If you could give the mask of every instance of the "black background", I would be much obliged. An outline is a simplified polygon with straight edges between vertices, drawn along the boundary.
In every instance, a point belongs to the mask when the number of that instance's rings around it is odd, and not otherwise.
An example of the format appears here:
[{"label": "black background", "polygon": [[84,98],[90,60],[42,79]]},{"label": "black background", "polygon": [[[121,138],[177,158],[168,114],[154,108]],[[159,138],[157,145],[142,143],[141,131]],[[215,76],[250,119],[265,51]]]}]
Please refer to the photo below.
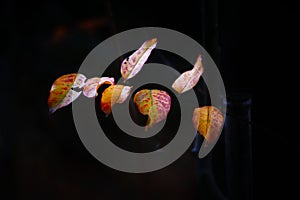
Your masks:
[{"label": "black background", "polygon": [[[165,27],[179,31],[191,37],[204,46],[217,63],[223,77],[228,93],[242,92],[251,94],[253,102],[252,106],[254,194],[255,199],[266,197],[282,197],[289,200],[297,191],[299,172],[298,155],[300,147],[298,140],[298,82],[299,52],[298,47],[299,5],[297,1],[280,0],[270,1],[240,1],[236,0],[220,1],[151,1],[129,2],[112,0],[86,1],[43,1],[33,2],[4,0],[0,2],[1,24],[1,38],[0,71],[1,93],[0,160],[0,181],[3,191],[1,195],[19,199],[69,199],[96,198],[100,199],[119,198],[165,198],[181,199],[180,194],[192,198],[205,197],[205,194],[190,194],[188,190],[180,189],[180,184],[173,184],[180,179],[168,174],[168,168],[154,175],[137,176],[110,170],[95,160],[84,148],[74,130],[70,106],[50,117],[48,113],[47,102],[49,89],[56,78],[64,74],[76,72],[86,55],[100,42],[115,34],[128,29],[147,26]],[[174,163],[171,168],[180,174],[185,173],[188,167]],[[182,180],[186,188],[194,188],[192,177]],[[138,187],[143,182],[149,183]],[[154,183],[160,182],[159,187]]]}]

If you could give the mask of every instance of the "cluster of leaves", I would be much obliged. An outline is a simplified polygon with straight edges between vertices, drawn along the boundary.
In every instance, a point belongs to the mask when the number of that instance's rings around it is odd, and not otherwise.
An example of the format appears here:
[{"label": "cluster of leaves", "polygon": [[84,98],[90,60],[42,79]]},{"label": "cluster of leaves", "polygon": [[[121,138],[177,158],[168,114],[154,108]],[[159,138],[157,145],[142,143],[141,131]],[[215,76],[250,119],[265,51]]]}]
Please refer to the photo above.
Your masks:
[{"label": "cluster of leaves", "polygon": [[[100,103],[102,111],[108,116],[111,112],[112,108],[116,103],[121,104],[125,101],[130,94],[132,87],[124,85],[115,85],[113,77],[95,77],[88,79],[82,74],[76,73],[64,75],[55,80],[51,88],[48,103],[50,113],[54,113],[58,109],[68,105],[78,98],[81,93],[88,98],[94,98],[98,95],[97,91],[100,86],[104,84],[109,84],[110,86],[105,89],[102,94]],[[148,115],[148,120],[146,126],[146,130],[152,126],[166,119],[171,107],[171,98],[168,93],[162,90],[152,89],[144,89],[137,92],[134,97],[133,100],[140,113],[144,115]],[[205,107],[195,108],[192,119],[195,129],[209,142],[213,142],[217,140],[220,134],[224,119],[220,110],[212,106],[203,106]],[[125,83],[127,80],[135,76],[140,71],[150,55],[152,51],[156,46],[157,42],[156,38],[145,41],[140,48],[122,62],[120,70]],[[172,85],[172,87],[177,93],[181,94],[191,89],[196,85],[204,71],[201,54],[199,55],[194,66],[191,70],[185,72],[178,77]],[[74,90],[76,87],[82,90],[78,92]]]}]

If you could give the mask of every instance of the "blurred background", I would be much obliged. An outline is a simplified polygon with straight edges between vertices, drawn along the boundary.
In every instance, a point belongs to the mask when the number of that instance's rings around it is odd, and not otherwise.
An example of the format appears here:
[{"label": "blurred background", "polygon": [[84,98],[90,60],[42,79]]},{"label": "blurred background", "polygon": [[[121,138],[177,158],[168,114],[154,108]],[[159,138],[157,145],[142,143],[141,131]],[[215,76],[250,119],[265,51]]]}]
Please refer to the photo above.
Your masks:
[{"label": "blurred background", "polygon": [[[299,175],[298,154],[300,147],[297,137],[297,87],[298,49],[299,3],[286,0],[265,1],[213,0],[183,1],[129,1],[107,0],[67,1],[49,0],[34,2],[10,0],[0,0],[1,25],[0,72],[2,113],[0,131],[0,182],[2,199],[175,199],[256,199],[275,197],[291,198],[296,192]],[[72,118],[71,106],[65,107],[54,115],[48,115],[47,100],[52,83],[58,77],[64,74],[76,72],[87,54],[97,45],[114,34],[130,29],[145,26],[163,27],[179,31],[191,37],[205,47],[218,66],[224,80],[228,96],[229,107],[228,120],[220,139],[209,156],[201,160],[189,150],[179,159],[169,166],[158,171],[145,174],[129,174],[110,169],[99,162],[88,153],[77,135]]]}]

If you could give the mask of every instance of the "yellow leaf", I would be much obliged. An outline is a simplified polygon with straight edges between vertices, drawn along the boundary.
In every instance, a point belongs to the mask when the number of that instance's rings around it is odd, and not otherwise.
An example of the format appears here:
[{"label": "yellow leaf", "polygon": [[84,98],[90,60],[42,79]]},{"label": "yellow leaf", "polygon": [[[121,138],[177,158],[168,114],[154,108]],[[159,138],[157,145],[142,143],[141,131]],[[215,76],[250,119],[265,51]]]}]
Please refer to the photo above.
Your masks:
[{"label": "yellow leaf", "polygon": [[220,133],[223,126],[224,120],[223,116],[220,110],[215,107],[211,106],[206,106],[198,108],[197,107],[194,111],[193,116],[193,123],[195,128],[205,139],[208,143],[212,143],[216,141],[219,137]]}]

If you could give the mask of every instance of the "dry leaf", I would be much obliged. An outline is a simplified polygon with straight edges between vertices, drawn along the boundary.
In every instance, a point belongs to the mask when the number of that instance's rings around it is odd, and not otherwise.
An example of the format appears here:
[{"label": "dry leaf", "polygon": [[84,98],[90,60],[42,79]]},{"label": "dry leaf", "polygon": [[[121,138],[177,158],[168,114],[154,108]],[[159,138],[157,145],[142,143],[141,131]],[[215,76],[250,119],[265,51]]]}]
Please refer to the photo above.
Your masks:
[{"label": "dry leaf", "polygon": [[155,39],[154,37],[153,39],[145,41],[141,47],[130,56],[123,61],[121,67],[121,72],[123,79],[124,77],[124,82],[129,79],[133,77],[140,71],[144,64],[147,60],[150,55],[152,50],[156,47],[157,41],[156,37]]},{"label": "dry leaf", "polygon": [[85,75],[74,73],[70,74],[64,75],[55,80],[51,88],[49,97],[48,98],[48,102],[49,112],[52,113],[56,111],[58,109],[62,107],[66,106],[72,102],[76,99],[77,99],[81,92],[77,92],[72,89],[77,88],[81,88],[84,84],[84,82],[86,79]]},{"label": "dry leaf", "polygon": [[223,125],[224,121],[223,115],[222,114],[220,110],[215,107],[211,106],[205,106],[203,107],[197,108],[194,110],[193,117],[193,123],[196,130],[205,138],[208,143],[212,143],[216,141],[221,133],[221,129]]},{"label": "dry leaf", "polygon": [[95,78],[91,78],[86,81],[84,86],[83,87],[83,93],[86,97],[91,98],[96,97],[98,95],[97,91],[99,87],[103,84],[108,84],[113,85],[114,83],[114,78],[107,77],[103,77],[99,78],[100,77],[93,77]]},{"label": "dry leaf", "polygon": [[122,103],[126,100],[130,93],[131,88],[132,88],[131,86],[117,85],[111,85],[103,91],[101,99],[101,108],[103,112],[107,115],[111,113],[111,110],[114,104],[117,103],[121,104]]},{"label": "dry leaf", "polygon": [[200,78],[203,73],[204,69],[203,67],[201,55],[199,55],[195,64],[192,70],[187,71],[180,75],[175,81],[172,86],[172,88],[178,92],[180,94],[181,94],[191,89],[196,85]]},{"label": "dry leaf", "polygon": [[148,121],[147,119],[146,129],[158,123],[166,118],[170,109],[171,105],[171,98],[168,94],[167,92],[160,90],[155,90],[143,89],[135,94],[134,99],[134,103],[137,105],[139,112],[145,115],[148,115]]}]

